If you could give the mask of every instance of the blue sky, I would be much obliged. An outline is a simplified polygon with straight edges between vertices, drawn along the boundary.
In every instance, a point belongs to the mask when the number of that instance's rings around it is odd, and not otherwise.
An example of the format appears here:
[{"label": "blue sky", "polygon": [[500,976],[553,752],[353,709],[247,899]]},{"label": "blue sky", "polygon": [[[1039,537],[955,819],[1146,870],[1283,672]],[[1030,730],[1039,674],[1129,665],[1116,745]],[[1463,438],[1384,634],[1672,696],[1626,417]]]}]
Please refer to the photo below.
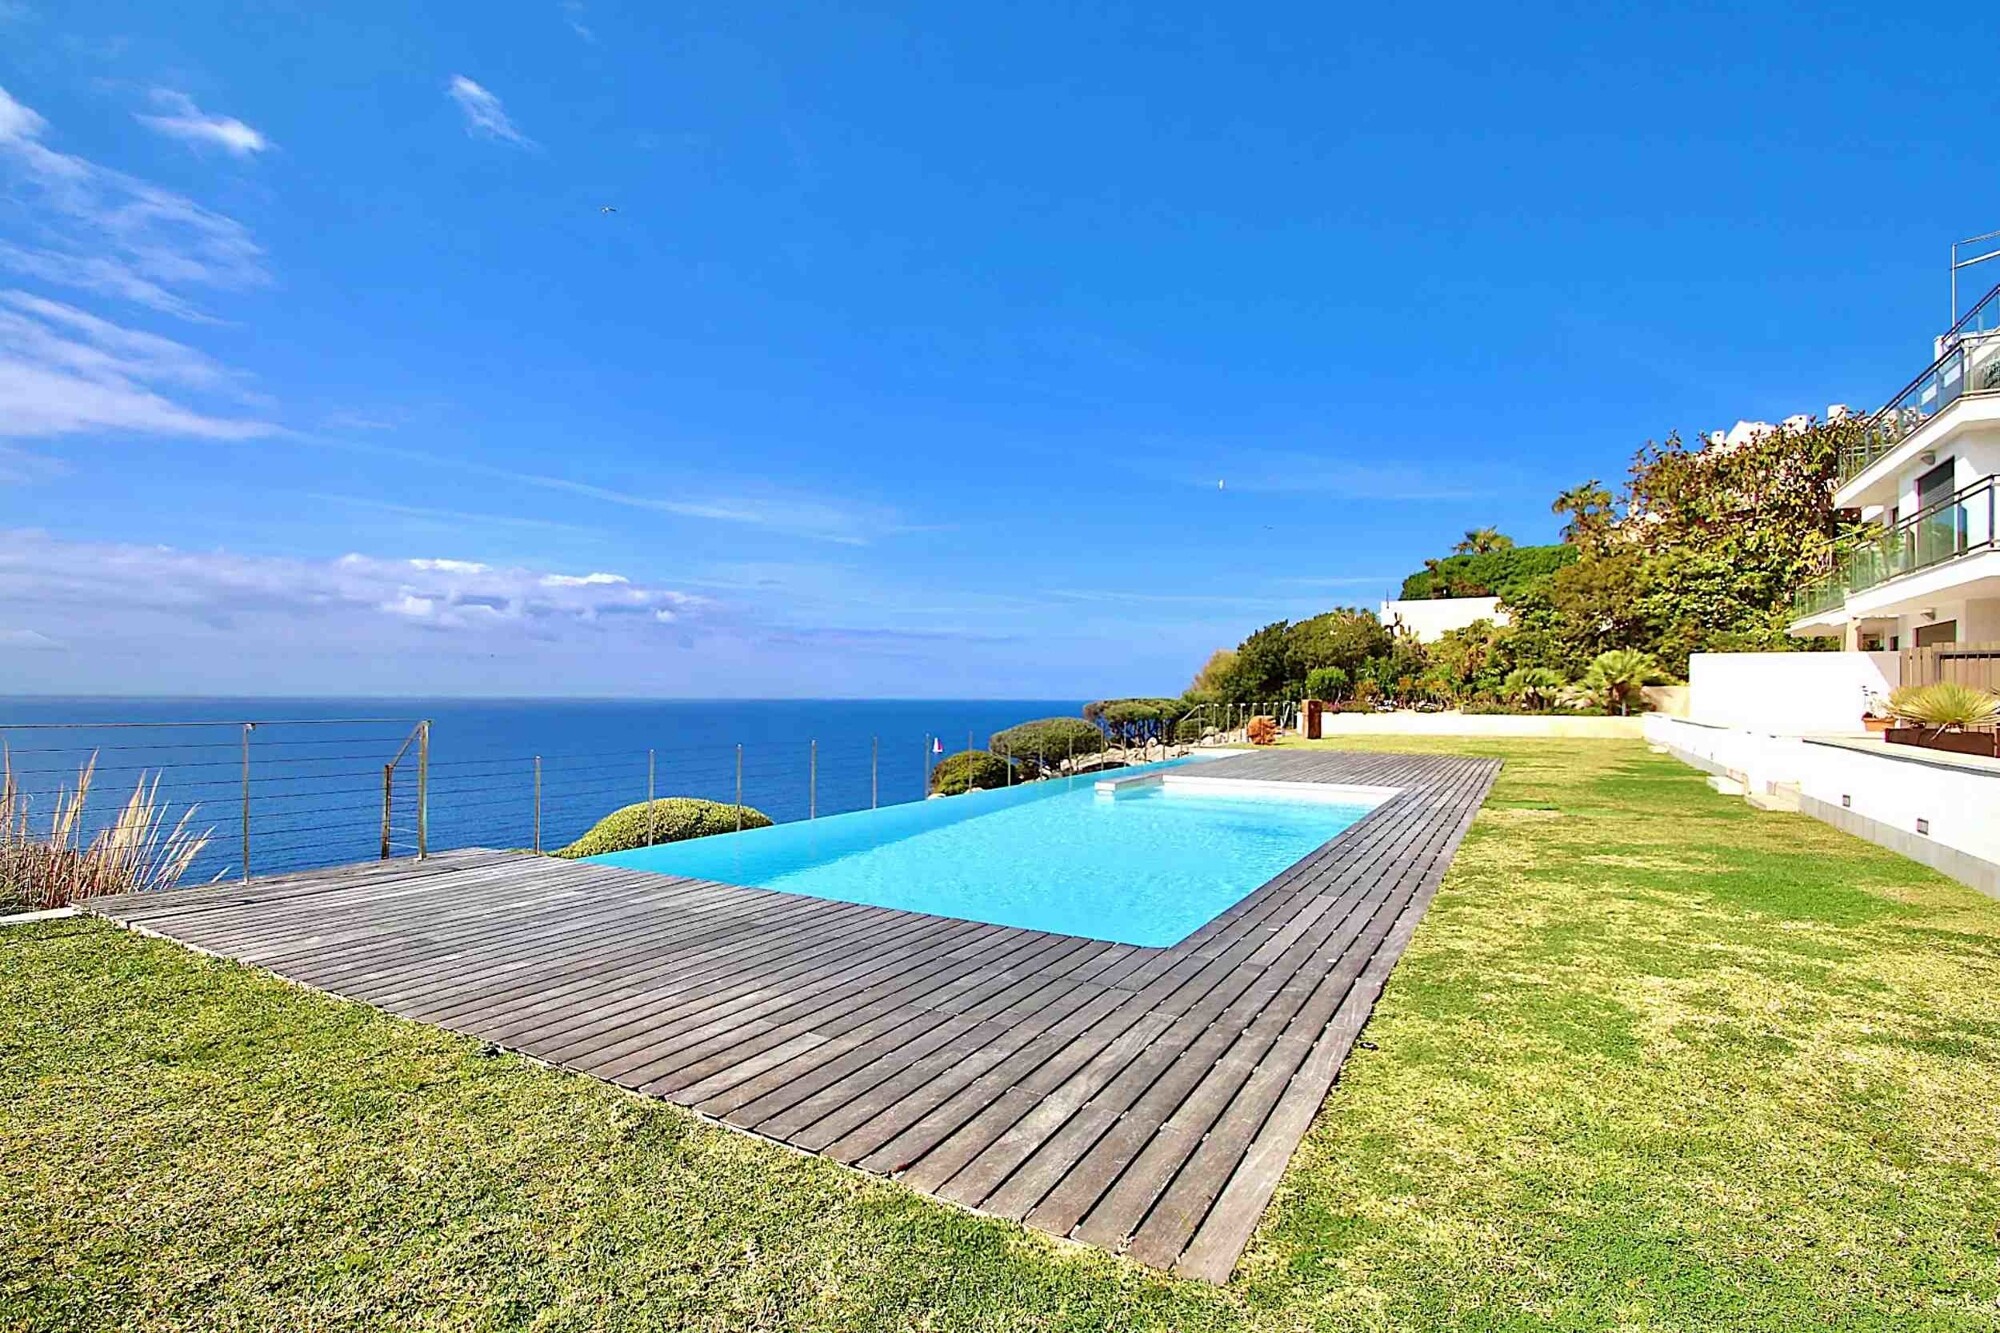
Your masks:
[{"label": "blue sky", "polygon": [[1615,478],[1644,439],[1885,398],[1919,369],[1945,319],[1949,241],[2000,226],[2000,188],[1985,135],[1994,95],[1963,12],[1870,6],[1804,17],[1789,8],[1570,9],[1143,6],[638,6],[579,0],[485,6],[0,4],[0,692],[1064,696],[1178,690],[1208,651],[1271,619],[1375,600],[1471,525],[1549,540],[1553,492],[1588,476]]}]

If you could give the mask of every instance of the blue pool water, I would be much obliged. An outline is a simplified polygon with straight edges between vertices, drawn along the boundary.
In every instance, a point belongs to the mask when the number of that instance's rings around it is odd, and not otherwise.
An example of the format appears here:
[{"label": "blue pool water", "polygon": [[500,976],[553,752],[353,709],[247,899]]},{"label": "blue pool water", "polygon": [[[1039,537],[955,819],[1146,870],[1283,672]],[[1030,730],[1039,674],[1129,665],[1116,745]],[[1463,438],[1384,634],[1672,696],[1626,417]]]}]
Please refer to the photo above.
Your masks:
[{"label": "blue pool water", "polygon": [[592,858],[632,868],[1150,947],[1175,944],[1362,817],[1370,807],[1261,796],[1249,797],[1141,786],[1114,796],[1097,792],[1093,779],[1084,777],[866,811]]}]

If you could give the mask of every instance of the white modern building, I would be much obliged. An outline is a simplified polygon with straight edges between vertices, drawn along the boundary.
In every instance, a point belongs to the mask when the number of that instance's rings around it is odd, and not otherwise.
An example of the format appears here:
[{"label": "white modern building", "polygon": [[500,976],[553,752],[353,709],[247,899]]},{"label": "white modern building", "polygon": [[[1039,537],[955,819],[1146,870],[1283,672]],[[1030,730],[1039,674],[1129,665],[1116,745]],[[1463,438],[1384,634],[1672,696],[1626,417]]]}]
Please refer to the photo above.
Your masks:
[{"label": "white modern building", "polygon": [[1467,628],[1478,621],[1486,620],[1498,625],[1507,625],[1508,617],[1497,597],[1462,597],[1454,598],[1386,600],[1381,603],[1380,622],[1394,632],[1408,633],[1422,643],[1436,642],[1445,632]]},{"label": "white modern building", "polygon": [[1835,504],[1879,525],[1879,536],[1845,558],[1838,569],[1800,595],[1788,631],[1797,636],[1838,636],[1849,650],[1895,650],[1959,643],[2000,644],[2000,545],[1996,545],[1996,474],[2000,474],[2000,286],[1996,286],[1934,344],[1934,361],[1869,422],[1866,438],[1841,458]]}]

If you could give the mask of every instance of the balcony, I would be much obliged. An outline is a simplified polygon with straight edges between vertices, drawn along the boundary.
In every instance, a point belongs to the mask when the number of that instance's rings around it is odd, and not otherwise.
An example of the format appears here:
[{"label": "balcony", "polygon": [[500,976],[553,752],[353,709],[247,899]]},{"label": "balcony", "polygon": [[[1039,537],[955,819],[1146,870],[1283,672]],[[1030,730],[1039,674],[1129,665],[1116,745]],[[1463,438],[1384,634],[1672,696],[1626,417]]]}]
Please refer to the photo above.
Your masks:
[{"label": "balcony", "polygon": [[2000,477],[1987,476],[1888,528],[1874,538],[1847,551],[1832,574],[1802,589],[1793,600],[1792,621],[1810,620],[1841,606],[1854,596],[1910,574],[1933,568],[1974,553],[1996,549],[1996,516],[2000,516],[2000,505],[1996,505],[1996,490]]},{"label": "balcony", "polygon": [[2000,392],[2000,285],[1994,286],[1938,343],[1944,350],[1937,360],[1868,421],[1864,438],[1843,448],[1838,463],[1838,481],[1844,485],[1887,454],[1958,399],[1970,395]]}]

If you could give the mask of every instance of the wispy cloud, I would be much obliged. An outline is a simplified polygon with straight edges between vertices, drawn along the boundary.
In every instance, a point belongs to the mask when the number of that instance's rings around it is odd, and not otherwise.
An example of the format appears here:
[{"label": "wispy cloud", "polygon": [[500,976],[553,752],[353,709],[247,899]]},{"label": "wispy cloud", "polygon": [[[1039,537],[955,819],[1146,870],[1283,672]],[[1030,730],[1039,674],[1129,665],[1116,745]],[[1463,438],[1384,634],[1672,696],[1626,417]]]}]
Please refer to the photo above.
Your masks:
[{"label": "wispy cloud", "polygon": [[585,8],[581,0],[562,0],[561,10],[567,24],[576,35],[585,41],[593,44],[597,42],[596,33],[584,22]]},{"label": "wispy cloud", "polygon": [[622,486],[498,466],[365,441],[327,436],[303,436],[308,441],[347,451],[378,455],[469,476],[483,477],[630,509],[755,528],[847,546],[865,546],[883,535],[911,531],[893,510],[877,506],[840,503],[775,487],[705,492],[690,482],[686,494],[671,496],[650,495],[637,485]]},{"label": "wispy cloud", "polygon": [[467,133],[510,143],[523,147],[532,147],[534,143],[517,129],[506,112],[500,98],[475,81],[463,75],[453,75],[447,86],[447,93],[465,116]]},{"label": "wispy cloud", "polygon": [[40,281],[90,291],[193,320],[207,318],[185,293],[190,288],[237,289],[267,281],[261,251],[241,224],[175,192],[47,146],[45,119],[0,88],[0,177],[9,186],[0,213],[19,217],[18,239],[0,241],[0,265]]},{"label": "wispy cloud", "polygon": [[243,393],[234,376],[200,352],[158,335],[129,329],[67,305],[19,291],[0,291],[0,437],[39,438],[99,430],[237,441],[273,433],[273,424],[245,416],[213,414],[169,398],[161,389],[193,390],[241,401]]},{"label": "wispy cloud", "polygon": [[157,114],[136,113],[136,119],[157,132],[197,146],[216,146],[235,156],[248,157],[270,148],[269,140],[260,132],[237,118],[204,113],[188,95],[174,90],[160,88],[152,90],[151,98],[163,111]]},{"label": "wispy cloud", "polygon": [[0,651],[59,651],[67,647],[62,642],[36,630],[25,628],[0,628]]},{"label": "wispy cloud", "polygon": [[37,531],[0,531],[0,604],[14,620],[32,620],[36,612],[77,619],[79,606],[98,614],[120,611],[162,616],[215,628],[241,627],[246,621],[282,618],[300,632],[299,651],[347,631],[416,628],[473,635],[542,637],[612,632],[671,624],[708,606],[704,598],[604,571],[570,573],[444,557],[391,558],[357,553],[319,560],[60,539]]}]

